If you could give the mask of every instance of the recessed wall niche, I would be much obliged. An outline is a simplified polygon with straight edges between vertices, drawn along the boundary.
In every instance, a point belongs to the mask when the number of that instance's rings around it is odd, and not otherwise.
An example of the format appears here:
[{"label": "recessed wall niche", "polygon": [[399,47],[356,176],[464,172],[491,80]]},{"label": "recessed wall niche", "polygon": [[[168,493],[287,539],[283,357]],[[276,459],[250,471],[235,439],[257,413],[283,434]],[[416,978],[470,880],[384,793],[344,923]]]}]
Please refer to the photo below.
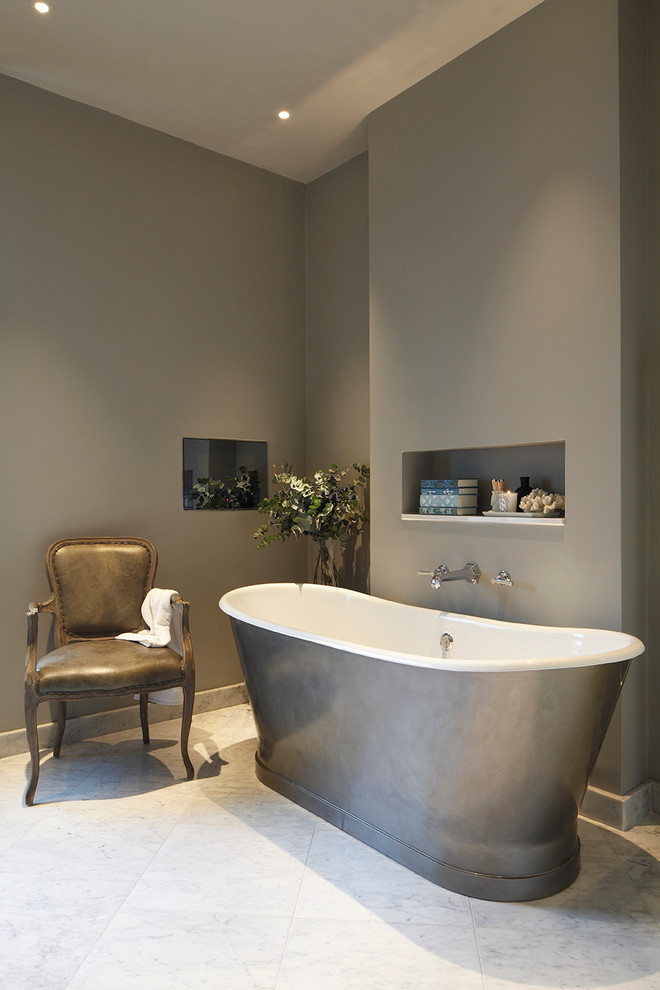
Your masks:
[{"label": "recessed wall niche", "polygon": [[188,510],[221,510],[254,509],[267,493],[267,442],[223,439],[183,438],[183,509]]},{"label": "recessed wall niche", "polygon": [[[480,514],[490,508],[491,482],[493,478],[504,478],[505,488],[516,490],[522,476],[530,476],[532,487],[540,487],[548,491],[565,494],[565,441],[558,441],[491,447],[414,451],[403,451],[402,456],[402,515],[411,516],[419,512],[420,479],[425,478],[478,478],[479,487],[477,519],[484,522]],[[423,517],[434,521],[457,522],[454,517]],[[475,516],[464,516],[463,520],[474,521]]]}]

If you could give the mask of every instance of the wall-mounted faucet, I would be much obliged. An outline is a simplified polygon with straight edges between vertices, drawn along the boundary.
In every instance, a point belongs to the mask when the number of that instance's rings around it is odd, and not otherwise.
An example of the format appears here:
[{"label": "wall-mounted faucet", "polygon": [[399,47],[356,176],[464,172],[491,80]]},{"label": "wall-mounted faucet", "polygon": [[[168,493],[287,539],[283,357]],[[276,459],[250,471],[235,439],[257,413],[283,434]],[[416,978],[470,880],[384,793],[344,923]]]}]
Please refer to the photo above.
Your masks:
[{"label": "wall-mounted faucet", "polygon": [[433,588],[439,589],[442,583],[449,581],[459,581],[463,580],[475,585],[478,582],[481,575],[480,569],[476,563],[467,563],[464,568],[460,570],[450,571],[445,564],[440,564],[432,571],[417,571],[421,575],[431,575],[431,584]]}]

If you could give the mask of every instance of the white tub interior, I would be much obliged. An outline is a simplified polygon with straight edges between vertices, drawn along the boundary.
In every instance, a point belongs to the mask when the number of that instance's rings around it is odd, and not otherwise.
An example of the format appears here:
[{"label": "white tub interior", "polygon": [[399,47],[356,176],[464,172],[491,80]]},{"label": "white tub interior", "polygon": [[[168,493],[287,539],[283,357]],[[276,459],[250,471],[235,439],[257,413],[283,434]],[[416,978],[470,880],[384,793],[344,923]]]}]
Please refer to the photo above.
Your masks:
[{"label": "white tub interior", "polygon": [[[245,622],[295,637],[386,660],[459,670],[517,670],[529,668],[580,666],[626,660],[641,654],[645,648],[640,640],[626,633],[596,629],[555,627],[506,622],[395,603],[347,590],[307,584],[261,584],[236,589],[223,596],[219,605],[228,615]],[[450,655],[443,660],[439,637],[447,631],[454,640]]]}]

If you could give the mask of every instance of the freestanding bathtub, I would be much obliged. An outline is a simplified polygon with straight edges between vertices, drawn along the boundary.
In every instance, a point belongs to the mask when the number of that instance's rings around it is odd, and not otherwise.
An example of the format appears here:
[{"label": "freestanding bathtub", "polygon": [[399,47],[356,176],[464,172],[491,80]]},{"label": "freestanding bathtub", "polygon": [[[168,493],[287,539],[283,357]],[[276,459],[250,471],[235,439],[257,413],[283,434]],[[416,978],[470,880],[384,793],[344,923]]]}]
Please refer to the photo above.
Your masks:
[{"label": "freestanding bathtub", "polygon": [[[640,640],[623,633],[593,629],[543,627],[478,618],[393,603],[355,592],[307,584],[263,584],[234,590],[223,596],[219,606],[230,616],[257,729],[256,775],[263,783],[437,884],[466,895],[493,900],[527,900],[548,896],[571,884],[579,872],[578,809],[631,660],[645,650]],[[454,637],[450,653],[439,646],[444,632]]]}]

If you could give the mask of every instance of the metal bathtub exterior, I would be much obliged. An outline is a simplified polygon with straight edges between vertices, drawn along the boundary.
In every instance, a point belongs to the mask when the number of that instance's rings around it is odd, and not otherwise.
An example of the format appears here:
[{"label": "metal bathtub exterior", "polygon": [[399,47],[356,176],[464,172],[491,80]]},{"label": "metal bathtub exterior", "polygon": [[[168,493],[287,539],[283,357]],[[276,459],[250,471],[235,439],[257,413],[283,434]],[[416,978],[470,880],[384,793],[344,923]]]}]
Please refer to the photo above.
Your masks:
[{"label": "metal bathtub exterior", "polygon": [[572,883],[579,873],[578,809],[631,660],[584,666],[518,670],[466,671],[390,662],[277,632],[231,617],[257,730],[256,773],[261,782],[435,883],[464,895],[493,900],[527,900],[550,896]]}]

